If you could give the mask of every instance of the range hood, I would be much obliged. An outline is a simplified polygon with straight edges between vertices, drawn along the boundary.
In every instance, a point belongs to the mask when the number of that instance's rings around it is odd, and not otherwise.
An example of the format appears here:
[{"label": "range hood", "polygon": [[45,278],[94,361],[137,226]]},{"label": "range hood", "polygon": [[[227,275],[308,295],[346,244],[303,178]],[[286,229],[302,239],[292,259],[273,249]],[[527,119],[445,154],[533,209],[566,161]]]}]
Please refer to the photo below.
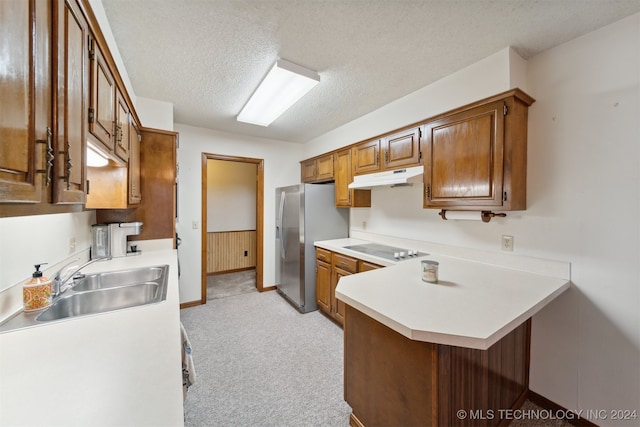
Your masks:
[{"label": "range hood", "polygon": [[353,182],[347,186],[350,189],[366,189],[374,187],[383,186],[405,185],[415,183],[421,183],[423,179],[423,166],[414,167],[401,169],[376,173],[355,176]]}]

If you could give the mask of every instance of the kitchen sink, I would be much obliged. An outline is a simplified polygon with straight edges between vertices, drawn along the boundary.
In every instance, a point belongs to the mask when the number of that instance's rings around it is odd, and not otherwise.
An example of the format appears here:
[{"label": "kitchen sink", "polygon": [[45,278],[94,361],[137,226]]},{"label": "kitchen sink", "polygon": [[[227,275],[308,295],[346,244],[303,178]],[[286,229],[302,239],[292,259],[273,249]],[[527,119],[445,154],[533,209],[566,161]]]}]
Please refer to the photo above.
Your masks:
[{"label": "kitchen sink", "polygon": [[54,299],[52,305],[42,311],[28,312],[21,312],[0,325],[0,333],[7,331],[29,327],[72,318],[96,314],[162,302],[166,300],[168,284],[169,265],[162,265],[134,269],[88,274],[75,279],[73,285],[59,297]]},{"label": "kitchen sink", "polygon": [[77,292],[90,290],[94,290],[107,288],[118,287],[125,285],[159,281],[165,273],[164,267],[157,267],[152,267],[136,269],[109,272],[87,275],[77,279],[74,279],[74,283],[72,289]]},{"label": "kitchen sink", "polygon": [[119,287],[114,287],[85,292],[81,292],[61,297],[49,308],[36,317],[36,321],[50,321],[64,318],[105,312],[147,304],[160,301],[160,287],[157,283],[151,282],[132,284]]}]

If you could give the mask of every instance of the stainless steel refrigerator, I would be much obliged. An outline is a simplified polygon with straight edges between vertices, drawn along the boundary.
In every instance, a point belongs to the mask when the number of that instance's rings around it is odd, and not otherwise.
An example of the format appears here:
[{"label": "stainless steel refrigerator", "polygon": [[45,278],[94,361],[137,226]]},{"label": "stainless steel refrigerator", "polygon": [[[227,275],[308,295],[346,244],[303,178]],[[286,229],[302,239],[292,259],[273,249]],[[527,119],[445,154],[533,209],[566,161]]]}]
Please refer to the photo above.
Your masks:
[{"label": "stainless steel refrigerator", "polygon": [[334,198],[334,183],[327,184],[300,184],[276,189],[276,284],[278,293],[303,314],[317,309],[315,275],[315,241],[348,237],[349,227],[349,209],[336,209]]}]

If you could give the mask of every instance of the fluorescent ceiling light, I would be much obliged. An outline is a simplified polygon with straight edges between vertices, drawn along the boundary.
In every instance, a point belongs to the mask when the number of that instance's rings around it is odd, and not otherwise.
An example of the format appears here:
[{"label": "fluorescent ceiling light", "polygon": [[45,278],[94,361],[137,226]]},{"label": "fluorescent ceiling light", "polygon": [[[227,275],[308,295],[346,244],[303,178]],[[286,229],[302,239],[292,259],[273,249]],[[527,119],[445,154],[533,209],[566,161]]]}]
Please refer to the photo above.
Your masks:
[{"label": "fluorescent ceiling light", "polygon": [[320,77],[317,72],[305,68],[284,60],[278,60],[263,80],[237,117],[238,121],[264,126],[269,125],[310,90],[319,83]]},{"label": "fluorescent ceiling light", "polygon": [[94,167],[102,167],[106,166],[109,162],[108,158],[105,156],[96,148],[90,143],[87,143],[86,158],[86,162],[87,166]]}]

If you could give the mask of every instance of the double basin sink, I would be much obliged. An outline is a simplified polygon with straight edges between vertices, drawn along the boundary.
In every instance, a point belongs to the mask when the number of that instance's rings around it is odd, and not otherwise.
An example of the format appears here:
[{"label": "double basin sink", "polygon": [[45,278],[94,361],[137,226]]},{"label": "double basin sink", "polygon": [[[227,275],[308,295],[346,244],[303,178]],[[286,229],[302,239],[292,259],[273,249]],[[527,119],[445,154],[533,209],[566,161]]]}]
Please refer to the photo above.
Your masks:
[{"label": "double basin sink", "polygon": [[89,274],[74,279],[73,286],[55,300],[51,306],[40,312],[23,312],[14,317],[6,323],[0,326],[0,331],[37,325],[46,322],[81,316],[101,313],[160,302],[166,299],[168,283],[168,265],[149,267]]}]

